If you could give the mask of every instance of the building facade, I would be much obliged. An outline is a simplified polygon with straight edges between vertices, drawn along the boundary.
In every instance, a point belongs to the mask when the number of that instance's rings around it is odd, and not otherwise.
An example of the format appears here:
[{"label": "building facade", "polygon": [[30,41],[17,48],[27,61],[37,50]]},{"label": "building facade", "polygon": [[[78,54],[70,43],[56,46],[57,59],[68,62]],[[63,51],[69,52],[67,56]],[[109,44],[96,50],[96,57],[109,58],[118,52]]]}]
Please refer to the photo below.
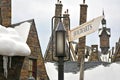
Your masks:
[{"label": "building facade", "polygon": [[[101,20],[102,26],[103,27],[99,29],[99,31],[100,43],[101,53],[103,54],[107,54],[110,47],[110,39],[111,33],[110,32],[110,28],[107,28],[106,25],[106,21],[104,17],[102,21]],[[104,16],[104,13],[103,14]]]},{"label": "building facade", "polygon": [[[8,74],[7,79],[4,75],[3,66],[3,56],[0,55],[0,80],[27,80],[31,77],[32,77],[36,80],[48,80],[48,78],[45,68],[43,57],[41,50],[40,44],[36,28],[34,20],[30,20],[21,22],[16,24],[11,24],[11,0],[0,0],[0,24],[7,27],[11,27],[16,28],[14,27],[19,26],[18,30],[22,28],[18,25],[20,25],[25,22],[27,22],[31,24],[30,28],[28,32],[28,35],[26,37],[26,42],[30,48],[31,50],[31,55],[29,56],[15,56],[11,57],[11,68],[8,68]],[[10,60],[10,57],[9,58]]]}]

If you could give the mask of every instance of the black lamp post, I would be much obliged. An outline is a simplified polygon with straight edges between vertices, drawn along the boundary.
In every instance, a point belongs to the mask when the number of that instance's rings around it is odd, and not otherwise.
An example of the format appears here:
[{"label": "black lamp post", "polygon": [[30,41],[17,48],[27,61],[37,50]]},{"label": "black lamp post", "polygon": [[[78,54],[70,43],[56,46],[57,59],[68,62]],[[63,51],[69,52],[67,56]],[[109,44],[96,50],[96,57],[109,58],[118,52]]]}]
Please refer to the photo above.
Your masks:
[{"label": "black lamp post", "polygon": [[[69,19],[69,23],[70,23],[70,19],[67,17],[58,16],[60,17],[56,16],[54,16],[52,19],[52,43],[54,43],[53,40],[53,36],[55,39],[55,53],[53,47],[54,44],[52,44],[52,58],[53,60],[58,62],[58,80],[64,80],[64,62],[70,60],[70,43],[69,41],[68,47],[69,51],[67,56],[66,53],[66,47],[65,49],[66,45],[66,31],[63,24],[61,20],[61,18],[68,18]],[[53,28],[53,19],[55,18],[59,18],[60,20],[58,23],[57,27],[54,29]],[[70,26],[69,24],[69,28],[70,30]]]},{"label": "black lamp post", "polygon": [[65,53],[65,47],[66,35],[66,31],[64,27],[62,22],[60,21],[58,24],[58,25],[55,31],[55,45],[56,45],[55,49],[56,55],[54,56],[58,57],[58,80],[64,80],[64,57],[66,56]]}]

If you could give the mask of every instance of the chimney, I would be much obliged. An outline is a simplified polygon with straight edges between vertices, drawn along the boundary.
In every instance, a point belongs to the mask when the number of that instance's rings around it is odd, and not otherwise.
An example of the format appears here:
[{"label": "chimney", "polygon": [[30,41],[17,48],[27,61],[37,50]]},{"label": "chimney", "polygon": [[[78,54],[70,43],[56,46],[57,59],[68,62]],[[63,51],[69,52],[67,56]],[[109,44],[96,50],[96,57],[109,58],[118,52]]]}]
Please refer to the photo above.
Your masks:
[{"label": "chimney", "polygon": [[11,0],[1,0],[0,3],[0,24],[7,27],[7,26],[11,25]]},{"label": "chimney", "polygon": [[[58,0],[58,1],[55,7],[55,16],[60,16],[62,13],[62,9],[63,5],[62,5],[61,1]],[[57,17],[54,21],[54,29],[55,29],[59,21],[59,19]]]},{"label": "chimney", "polygon": [[63,17],[67,17],[65,18],[63,18],[63,23],[65,28],[67,32],[67,38],[68,36],[68,32],[70,29],[69,24],[70,26],[69,17],[68,8],[63,15]]},{"label": "chimney", "polygon": [[[84,3],[86,1],[84,0],[82,5],[81,3],[80,6],[80,14],[79,25],[80,25],[86,22],[87,18],[87,9],[88,5]],[[85,52],[86,38],[86,36],[79,38],[78,49],[78,61],[81,62],[81,54],[82,56]]]}]

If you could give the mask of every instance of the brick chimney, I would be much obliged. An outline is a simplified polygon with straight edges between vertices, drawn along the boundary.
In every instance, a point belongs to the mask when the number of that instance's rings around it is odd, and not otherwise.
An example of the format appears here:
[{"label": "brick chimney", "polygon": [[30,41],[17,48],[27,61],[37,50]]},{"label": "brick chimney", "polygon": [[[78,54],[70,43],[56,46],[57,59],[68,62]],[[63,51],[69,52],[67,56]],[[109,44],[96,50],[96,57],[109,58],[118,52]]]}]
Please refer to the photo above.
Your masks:
[{"label": "brick chimney", "polygon": [[[84,0],[83,4],[80,4],[80,16],[79,25],[80,25],[86,22],[87,18],[87,9],[88,5],[84,3],[86,2]],[[79,38],[78,49],[78,61],[81,62],[81,58],[82,54],[86,53],[85,52],[86,38],[86,36]]]},{"label": "brick chimney", "polygon": [[0,0],[0,24],[4,26],[8,26],[11,25],[11,0]]}]

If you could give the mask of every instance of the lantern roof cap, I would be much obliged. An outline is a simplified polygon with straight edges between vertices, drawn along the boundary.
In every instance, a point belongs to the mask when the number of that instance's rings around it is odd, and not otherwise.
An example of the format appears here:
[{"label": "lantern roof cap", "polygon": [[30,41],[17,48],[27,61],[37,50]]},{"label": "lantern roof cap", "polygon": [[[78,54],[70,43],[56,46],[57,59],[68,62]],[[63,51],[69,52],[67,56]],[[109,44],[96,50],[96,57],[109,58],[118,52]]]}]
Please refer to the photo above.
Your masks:
[{"label": "lantern roof cap", "polygon": [[66,31],[66,30],[62,22],[60,21],[57,26],[56,29],[56,31]]}]

